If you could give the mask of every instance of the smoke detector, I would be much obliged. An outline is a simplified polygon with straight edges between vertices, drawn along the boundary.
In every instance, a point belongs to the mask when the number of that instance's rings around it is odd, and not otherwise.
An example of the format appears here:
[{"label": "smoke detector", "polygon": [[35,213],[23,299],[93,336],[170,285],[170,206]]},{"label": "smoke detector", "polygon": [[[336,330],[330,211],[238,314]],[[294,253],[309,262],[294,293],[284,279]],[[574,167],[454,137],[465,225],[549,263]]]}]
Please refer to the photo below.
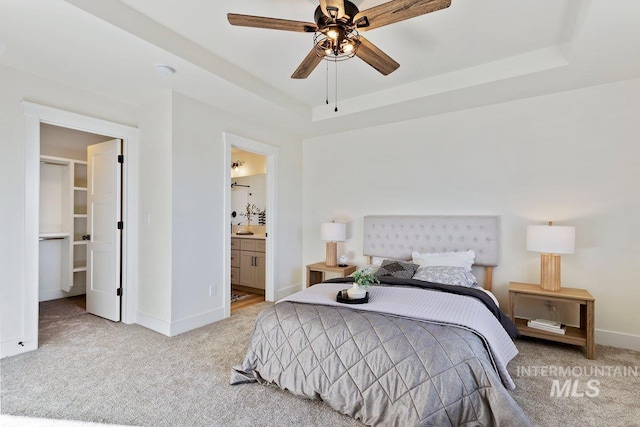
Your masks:
[{"label": "smoke detector", "polygon": [[155,67],[156,73],[162,76],[168,76],[173,75],[176,71],[175,69],[167,65],[159,64],[155,65]]}]

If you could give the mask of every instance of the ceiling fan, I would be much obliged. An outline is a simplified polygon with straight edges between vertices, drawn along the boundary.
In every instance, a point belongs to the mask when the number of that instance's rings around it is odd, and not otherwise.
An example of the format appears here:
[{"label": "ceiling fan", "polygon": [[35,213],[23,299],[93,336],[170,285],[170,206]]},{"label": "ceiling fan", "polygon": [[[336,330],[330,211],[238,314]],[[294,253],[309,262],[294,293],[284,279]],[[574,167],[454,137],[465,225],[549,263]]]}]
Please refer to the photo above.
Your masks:
[{"label": "ceiling fan", "polygon": [[357,56],[384,75],[388,75],[400,66],[397,62],[361,35],[359,33],[436,11],[450,6],[452,0],[393,0],[360,12],[355,4],[347,0],[320,0],[314,15],[314,23],[230,13],[226,16],[231,25],[288,31],[314,33],[314,46],[291,76],[295,79],[306,79],[323,59],[337,61]]}]

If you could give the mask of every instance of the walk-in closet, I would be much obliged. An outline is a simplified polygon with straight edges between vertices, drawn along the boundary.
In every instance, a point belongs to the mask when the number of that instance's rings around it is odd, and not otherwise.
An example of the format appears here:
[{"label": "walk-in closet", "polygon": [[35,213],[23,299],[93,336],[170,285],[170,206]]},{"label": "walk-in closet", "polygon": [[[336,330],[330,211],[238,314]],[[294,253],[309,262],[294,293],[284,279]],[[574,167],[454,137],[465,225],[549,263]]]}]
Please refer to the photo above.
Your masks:
[{"label": "walk-in closet", "polygon": [[[88,207],[88,186],[90,179],[88,175],[88,148],[113,139],[109,137],[41,123],[40,134],[40,182],[39,215],[39,302],[87,294],[88,249],[90,241],[89,224],[91,217]],[[93,174],[102,172],[98,170]]]}]

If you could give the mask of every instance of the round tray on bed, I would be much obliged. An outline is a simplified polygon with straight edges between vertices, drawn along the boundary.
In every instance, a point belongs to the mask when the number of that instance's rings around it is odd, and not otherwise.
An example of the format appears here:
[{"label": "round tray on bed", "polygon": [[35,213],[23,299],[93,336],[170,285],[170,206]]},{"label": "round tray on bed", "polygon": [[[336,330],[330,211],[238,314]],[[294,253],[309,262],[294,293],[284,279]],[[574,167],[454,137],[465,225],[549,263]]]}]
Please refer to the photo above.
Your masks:
[{"label": "round tray on bed", "polygon": [[361,304],[368,303],[369,299],[369,294],[370,293],[366,292],[365,297],[357,299],[350,299],[347,294],[347,289],[340,291],[337,294],[336,301],[340,303],[351,304]]}]

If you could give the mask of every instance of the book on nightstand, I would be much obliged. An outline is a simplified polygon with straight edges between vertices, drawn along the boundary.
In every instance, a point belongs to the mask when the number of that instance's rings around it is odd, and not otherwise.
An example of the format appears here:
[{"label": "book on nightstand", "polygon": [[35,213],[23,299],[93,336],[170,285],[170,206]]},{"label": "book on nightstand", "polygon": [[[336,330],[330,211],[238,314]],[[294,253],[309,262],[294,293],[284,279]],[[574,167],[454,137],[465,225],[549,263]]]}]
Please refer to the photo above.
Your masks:
[{"label": "book on nightstand", "polygon": [[531,328],[538,329],[554,333],[561,334],[566,334],[566,326],[559,322],[543,319],[532,319],[527,322],[527,326]]}]

